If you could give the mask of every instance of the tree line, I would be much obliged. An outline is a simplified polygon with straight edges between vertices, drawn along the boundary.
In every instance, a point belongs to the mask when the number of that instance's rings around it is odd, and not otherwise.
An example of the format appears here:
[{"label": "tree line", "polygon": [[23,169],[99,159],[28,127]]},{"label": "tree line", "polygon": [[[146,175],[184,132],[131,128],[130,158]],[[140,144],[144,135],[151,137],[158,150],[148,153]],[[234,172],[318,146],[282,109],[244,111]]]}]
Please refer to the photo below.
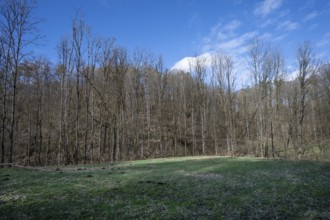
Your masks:
[{"label": "tree line", "polygon": [[137,49],[130,55],[124,47],[117,45],[114,38],[100,37],[93,35],[90,28],[78,12],[72,20],[71,33],[63,37],[57,46],[58,60],[56,64],[52,64],[47,58],[28,54],[29,47],[38,41],[37,26],[40,21],[33,19],[34,4],[26,0],[1,0],[0,12],[1,18],[0,57],[1,163],[18,163],[32,165],[45,165],[115,161],[172,156],[204,155],[255,156],[329,160],[330,132],[330,63],[319,61],[309,41],[301,43],[296,50],[297,77],[290,81],[283,80],[287,72],[284,58],[279,50],[257,39],[250,43],[246,58],[248,69],[253,83],[249,88],[237,89],[236,80],[235,60],[229,55],[220,51],[212,55],[211,62],[200,56],[190,60],[190,72],[165,69],[162,56],[156,56],[146,50]]}]

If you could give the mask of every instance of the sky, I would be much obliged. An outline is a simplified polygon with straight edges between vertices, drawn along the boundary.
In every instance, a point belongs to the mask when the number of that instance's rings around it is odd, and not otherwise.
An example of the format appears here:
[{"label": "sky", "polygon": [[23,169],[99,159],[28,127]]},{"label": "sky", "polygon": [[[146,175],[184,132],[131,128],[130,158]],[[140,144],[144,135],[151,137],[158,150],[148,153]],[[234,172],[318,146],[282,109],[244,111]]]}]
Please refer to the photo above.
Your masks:
[{"label": "sky", "polygon": [[[71,21],[78,8],[85,18],[85,23],[91,27],[93,34],[104,37],[114,37],[118,45],[126,48],[131,53],[137,48],[149,51],[157,56],[162,54],[164,61],[165,67],[169,69],[187,69],[189,57],[200,56],[208,57],[216,51],[220,50],[233,57],[234,65],[238,71],[242,69],[242,64],[246,59],[248,46],[256,37],[280,50],[285,58],[289,73],[294,71],[296,51],[298,45],[306,40],[310,41],[318,57],[323,60],[330,61],[330,0],[324,0],[38,0],[35,16],[46,20],[39,25],[40,33],[45,36],[40,46],[34,50],[47,57],[56,64],[57,58],[56,46],[62,37],[70,34]],[[247,74],[241,74],[237,73],[241,84],[248,78]]]}]

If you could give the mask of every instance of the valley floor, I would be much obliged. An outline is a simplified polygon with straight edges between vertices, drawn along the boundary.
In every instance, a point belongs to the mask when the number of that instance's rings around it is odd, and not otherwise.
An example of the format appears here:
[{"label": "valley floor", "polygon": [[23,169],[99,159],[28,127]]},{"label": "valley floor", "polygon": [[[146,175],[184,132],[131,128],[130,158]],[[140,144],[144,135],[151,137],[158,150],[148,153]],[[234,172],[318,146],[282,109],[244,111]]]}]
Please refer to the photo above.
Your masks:
[{"label": "valley floor", "polygon": [[303,161],[269,160],[250,158],[205,157],[187,157],[185,158],[172,158],[89,165],[58,167],[44,167],[35,169],[9,168],[0,169],[0,219],[330,219],[330,163]]}]

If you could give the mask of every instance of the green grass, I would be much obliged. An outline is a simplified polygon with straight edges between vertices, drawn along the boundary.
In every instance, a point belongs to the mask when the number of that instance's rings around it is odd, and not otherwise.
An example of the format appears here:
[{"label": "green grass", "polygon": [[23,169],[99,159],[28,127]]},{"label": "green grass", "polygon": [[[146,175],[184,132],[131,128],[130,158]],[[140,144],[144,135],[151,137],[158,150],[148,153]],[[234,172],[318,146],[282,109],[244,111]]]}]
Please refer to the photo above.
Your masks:
[{"label": "green grass", "polygon": [[40,169],[0,169],[0,219],[330,219],[330,163],[302,161],[268,160],[249,158],[197,157],[188,158],[176,158],[148,160],[107,164],[60,167],[61,171],[56,171],[56,167],[48,167]]}]

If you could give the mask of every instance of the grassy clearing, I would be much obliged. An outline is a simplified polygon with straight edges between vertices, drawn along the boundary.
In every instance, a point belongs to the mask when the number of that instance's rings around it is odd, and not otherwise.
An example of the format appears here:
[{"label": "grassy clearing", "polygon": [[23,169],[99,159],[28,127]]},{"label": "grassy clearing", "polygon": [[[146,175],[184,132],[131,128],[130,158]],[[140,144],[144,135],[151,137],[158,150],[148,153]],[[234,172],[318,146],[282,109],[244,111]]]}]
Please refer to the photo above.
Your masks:
[{"label": "grassy clearing", "polygon": [[297,219],[330,219],[330,163],[299,161],[267,160],[249,158],[191,157],[148,160],[107,164],[61,167],[56,172],[56,167],[47,167],[42,170],[10,169],[0,169],[0,219],[147,219]]}]

